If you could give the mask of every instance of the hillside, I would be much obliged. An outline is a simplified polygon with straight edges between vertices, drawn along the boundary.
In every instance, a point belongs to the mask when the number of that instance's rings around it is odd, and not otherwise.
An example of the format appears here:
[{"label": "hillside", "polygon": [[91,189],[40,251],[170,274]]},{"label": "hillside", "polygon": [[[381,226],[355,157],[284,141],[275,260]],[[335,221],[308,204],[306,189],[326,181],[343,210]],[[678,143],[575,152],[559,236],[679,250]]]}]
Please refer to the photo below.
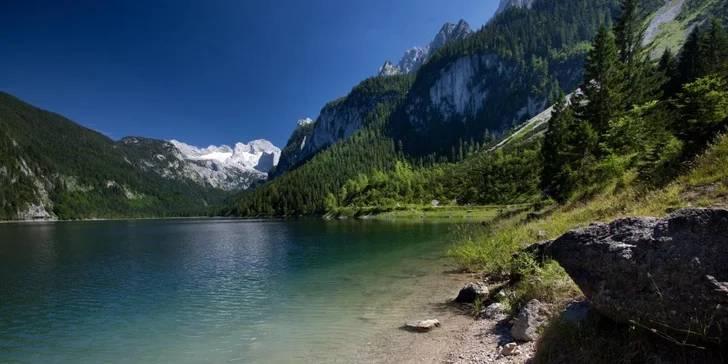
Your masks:
[{"label": "hillside", "polygon": [[59,115],[36,108],[5,93],[0,93],[0,219],[61,219],[178,216],[206,213],[206,206],[220,201],[226,196],[226,192],[201,185],[185,178],[170,178],[136,167],[151,159],[178,160],[167,142],[136,138],[141,143],[131,146],[128,139],[116,142],[101,134],[83,127]]}]

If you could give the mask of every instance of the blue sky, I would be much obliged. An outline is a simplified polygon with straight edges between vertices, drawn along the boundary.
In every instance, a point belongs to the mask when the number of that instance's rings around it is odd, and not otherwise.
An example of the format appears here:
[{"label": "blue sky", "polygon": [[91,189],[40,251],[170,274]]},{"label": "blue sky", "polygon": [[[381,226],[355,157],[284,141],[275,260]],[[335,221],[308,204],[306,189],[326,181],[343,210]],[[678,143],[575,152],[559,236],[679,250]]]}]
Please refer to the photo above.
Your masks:
[{"label": "blue sky", "polygon": [[106,0],[31,0],[11,1],[0,11],[0,89],[39,107],[56,112],[116,139],[131,135],[165,139],[178,139],[198,146],[217,145],[266,138],[283,148],[298,118],[315,118],[325,103],[345,95],[360,81],[374,74],[387,58],[396,62],[408,47],[427,44],[447,20],[454,23],[463,18],[477,30],[491,17],[498,5],[498,0],[283,0],[261,1],[239,0]]}]

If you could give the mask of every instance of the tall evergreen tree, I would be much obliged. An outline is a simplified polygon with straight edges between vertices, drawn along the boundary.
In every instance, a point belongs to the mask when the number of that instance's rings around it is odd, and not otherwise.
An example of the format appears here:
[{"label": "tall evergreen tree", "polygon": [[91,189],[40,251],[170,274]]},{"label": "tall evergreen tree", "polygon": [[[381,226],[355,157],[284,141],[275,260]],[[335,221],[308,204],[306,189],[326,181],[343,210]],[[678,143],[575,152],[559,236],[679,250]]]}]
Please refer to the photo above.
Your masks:
[{"label": "tall evergreen tree", "polygon": [[669,99],[675,96],[680,90],[678,68],[678,62],[673,52],[668,48],[666,48],[659,61],[657,69],[658,74],[661,78],[662,90],[662,97],[665,99]]},{"label": "tall evergreen tree", "polygon": [[705,76],[714,73],[725,71],[728,60],[728,35],[719,20],[713,18],[706,34],[702,37],[699,52],[699,56],[698,67],[699,65],[698,77]]},{"label": "tall evergreen tree", "polygon": [[701,42],[702,35],[699,27],[695,27],[688,37],[680,54],[678,67],[679,75],[679,83],[681,84],[690,83],[696,80],[699,76],[699,55],[701,48]]},{"label": "tall evergreen tree", "polygon": [[656,89],[656,84],[653,79],[651,63],[648,52],[643,45],[646,29],[640,10],[638,0],[622,0],[614,28],[615,41],[618,49],[619,60],[623,69],[623,76],[626,82],[625,95],[627,105],[639,105],[652,98]]},{"label": "tall evergreen tree", "polygon": [[623,80],[618,60],[618,52],[614,36],[608,28],[602,26],[597,33],[591,50],[587,58],[584,73],[584,84],[582,88],[583,96],[587,102],[579,102],[580,106],[579,115],[583,120],[588,121],[596,132],[603,133],[608,129],[609,123],[613,116],[623,109],[623,102],[622,92],[624,87]]}]

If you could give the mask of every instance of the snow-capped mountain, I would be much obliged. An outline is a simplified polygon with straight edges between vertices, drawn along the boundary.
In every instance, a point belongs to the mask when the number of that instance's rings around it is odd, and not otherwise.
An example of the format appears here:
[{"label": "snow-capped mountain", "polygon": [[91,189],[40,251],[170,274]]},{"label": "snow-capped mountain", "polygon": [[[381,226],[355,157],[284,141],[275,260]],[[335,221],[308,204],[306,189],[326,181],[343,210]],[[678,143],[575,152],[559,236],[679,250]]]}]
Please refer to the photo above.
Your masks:
[{"label": "snow-capped mountain", "polygon": [[234,149],[226,145],[199,148],[173,139],[169,143],[174,146],[178,152],[178,157],[185,162],[185,174],[190,178],[207,183],[214,187],[228,190],[243,189],[258,181],[265,180],[269,171],[278,164],[282,151],[269,141],[260,139],[246,143],[236,143]]},{"label": "snow-capped mountain", "polygon": [[430,54],[442,47],[447,43],[451,41],[462,39],[472,34],[472,30],[466,21],[460,20],[459,24],[446,23],[432,41],[423,47],[414,47],[407,50],[396,66],[387,60],[379,71],[379,76],[387,76],[410,73],[415,71],[426,61]]},{"label": "snow-capped mountain", "polygon": [[236,143],[234,149],[226,145],[216,146],[210,146],[206,148],[198,148],[176,140],[170,141],[182,154],[186,159],[196,161],[211,161],[222,165],[244,170],[254,170],[266,174],[277,164],[280,158],[281,150],[267,140],[259,139],[246,144],[240,143]]},{"label": "snow-capped mountain", "polygon": [[175,140],[167,141],[138,137],[125,137],[119,143],[127,155],[127,162],[145,171],[153,172],[167,179],[178,180],[189,180],[204,187],[211,187],[231,191],[245,189],[258,182],[266,180],[269,172],[279,162],[281,150],[266,140],[256,140],[246,144],[236,143],[235,148],[225,145],[200,148]]}]

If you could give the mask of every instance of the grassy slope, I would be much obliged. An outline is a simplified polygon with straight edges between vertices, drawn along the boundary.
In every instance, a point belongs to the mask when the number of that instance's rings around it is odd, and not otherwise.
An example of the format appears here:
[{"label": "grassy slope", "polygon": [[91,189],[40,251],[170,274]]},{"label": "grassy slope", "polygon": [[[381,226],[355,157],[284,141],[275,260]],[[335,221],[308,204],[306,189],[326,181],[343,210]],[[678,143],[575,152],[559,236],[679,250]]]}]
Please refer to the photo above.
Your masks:
[{"label": "grassy slope", "polygon": [[[728,204],[728,134],[717,137],[712,145],[694,161],[689,171],[667,186],[656,190],[644,190],[628,175],[605,192],[585,201],[573,201],[564,205],[544,207],[538,211],[524,211],[515,215],[499,219],[490,227],[473,226],[460,232],[459,244],[447,252],[467,271],[482,271],[491,276],[500,277],[519,275],[523,277],[515,289],[515,297],[506,303],[516,308],[533,298],[554,304],[553,311],[558,312],[571,300],[581,298],[581,293],[565,272],[553,261],[538,267],[529,257],[513,258],[514,254],[522,248],[538,241],[557,237],[571,229],[586,226],[595,221],[609,221],[623,217],[644,215],[660,217],[677,208],[692,206],[725,208]],[[632,327],[621,326],[593,315],[584,324],[577,326],[557,321],[549,327],[539,345],[536,362],[588,362],[592,363],[635,362],[646,360],[643,356],[664,342],[654,343],[653,336]],[[540,217],[534,219],[534,212]]]}]

